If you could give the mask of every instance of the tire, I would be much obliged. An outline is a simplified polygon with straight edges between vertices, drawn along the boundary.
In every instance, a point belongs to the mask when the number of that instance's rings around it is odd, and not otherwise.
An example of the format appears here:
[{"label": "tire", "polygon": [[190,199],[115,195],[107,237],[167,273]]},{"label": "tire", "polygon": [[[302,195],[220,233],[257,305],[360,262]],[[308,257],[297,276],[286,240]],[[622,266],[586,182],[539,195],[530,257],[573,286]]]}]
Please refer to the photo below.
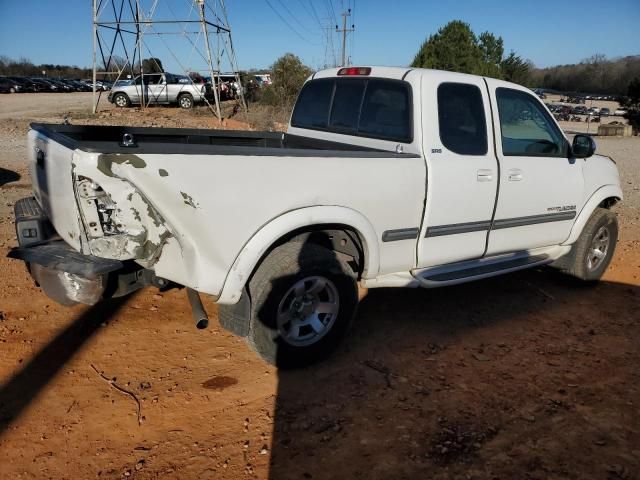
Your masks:
[{"label": "tire", "polygon": [[193,97],[189,94],[183,94],[178,97],[178,105],[182,108],[186,109],[190,109],[194,107],[194,102]]},{"label": "tire", "polygon": [[282,368],[297,368],[314,363],[326,357],[337,347],[347,331],[355,314],[358,302],[357,282],[353,270],[331,250],[310,243],[292,242],[276,247],[261,263],[249,283],[249,294],[251,298],[250,318],[247,339],[248,345],[266,361]]},{"label": "tire", "polygon": [[16,91],[14,87],[10,87],[9,92],[10,93],[16,93]]},{"label": "tire", "polygon": [[116,93],[113,98],[113,102],[116,106],[120,108],[124,108],[129,107],[131,103],[129,98],[126,94],[122,93]]},{"label": "tire", "polygon": [[597,208],[592,214],[585,226],[580,236],[568,254],[557,261],[554,265],[566,273],[586,282],[595,282],[601,278],[612,260],[618,236],[618,224],[616,215],[609,210],[602,208]]}]

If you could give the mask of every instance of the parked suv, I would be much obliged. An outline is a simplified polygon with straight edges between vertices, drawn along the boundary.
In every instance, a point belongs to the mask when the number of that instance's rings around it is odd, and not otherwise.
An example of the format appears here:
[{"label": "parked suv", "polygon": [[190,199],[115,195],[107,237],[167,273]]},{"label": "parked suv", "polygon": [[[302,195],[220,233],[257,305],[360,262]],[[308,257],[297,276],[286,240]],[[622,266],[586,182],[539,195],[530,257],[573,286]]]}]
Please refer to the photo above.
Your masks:
[{"label": "parked suv", "polygon": [[153,73],[136,77],[130,85],[114,85],[108,96],[109,101],[120,107],[127,107],[133,104],[173,104],[177,103],[181,108],[192,108],[194,104],[204,101],[206,89],[204,85],[194,85],[187,76],[177,75],[166,73]]}]

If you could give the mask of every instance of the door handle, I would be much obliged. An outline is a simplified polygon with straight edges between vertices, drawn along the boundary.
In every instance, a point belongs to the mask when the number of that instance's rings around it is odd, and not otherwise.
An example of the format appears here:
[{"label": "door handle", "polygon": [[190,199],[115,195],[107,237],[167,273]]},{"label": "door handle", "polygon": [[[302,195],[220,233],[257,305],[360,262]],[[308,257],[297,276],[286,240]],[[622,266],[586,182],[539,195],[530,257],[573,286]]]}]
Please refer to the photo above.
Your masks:
[{"label": "door handle", "polygon": [[518,169],[512,169],[508,171],[508,180],[511,181],[520,181],[523,179],[522,170]]},{"label": "door handle", "polygon": [[479,169],[477,172],[477,181],[480,182],[488,182],[492,181],[493,175],[493,174],[492,170],[488,169]]}]

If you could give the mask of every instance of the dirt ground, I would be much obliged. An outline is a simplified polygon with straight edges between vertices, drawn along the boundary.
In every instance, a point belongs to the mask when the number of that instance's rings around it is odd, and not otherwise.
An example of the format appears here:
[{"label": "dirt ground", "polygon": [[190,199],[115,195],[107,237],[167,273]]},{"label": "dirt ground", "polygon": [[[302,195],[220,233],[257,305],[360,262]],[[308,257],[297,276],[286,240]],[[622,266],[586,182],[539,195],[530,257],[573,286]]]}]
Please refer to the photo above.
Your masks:
[{"label": "dirt ground", "polygon": [[[549,269],[523,272],[471,284],[437,290],[382,289],[365,292],[352,333],[334,357],[316,367],[294,372],[280,372],[262,362],[242,341],[218,327],[215,304],[205,301],[213,323],[206,331],[195,330],[185,292],[144,290],[130,297],[98,306],[65,308],[52,302],[34,285],[21,263],[4,257],[15,242],[12,208],[16,200],[30,194],[30,180],[25,165],[25,136],[30,119],[58,121],[71,110],[72,123],[216,126],[204,113],[165,108],[104,112],[92,119],[85,109],[86,95],[53,95],[48,107],[20,106],[29,96],[0,96],[0,273],[0,479],[119,479],[418,479],[640,479],[640,138],[599,138],[599,151],[615,158],[622,173],[625,201],[616,208],[622,228],[614,260],[601,284],[585,288]],[[242,128],[241,123],[229,121],[228,128]]]}]

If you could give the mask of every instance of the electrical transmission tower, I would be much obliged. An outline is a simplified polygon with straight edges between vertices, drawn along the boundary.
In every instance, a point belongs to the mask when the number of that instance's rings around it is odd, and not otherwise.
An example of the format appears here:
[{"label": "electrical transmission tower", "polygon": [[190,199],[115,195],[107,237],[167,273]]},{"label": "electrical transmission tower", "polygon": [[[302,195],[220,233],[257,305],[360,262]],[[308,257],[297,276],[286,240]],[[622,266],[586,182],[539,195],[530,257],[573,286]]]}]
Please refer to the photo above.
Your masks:
[{"label": "electrical transmission tower", "polygon": [[[93,0],[93,112],[96,112],[103,93],[97,90],[98,79],[113,81],[141,76],[140,93],[145,93],[144,78],[145,69],[155,72],[162,69],[152,52],[164,51],[170,53],[170,59],[193,84],[195,78],[209,77],[212,88],[213,105],[210,97],[204,100],[218,119],[222,120],[220,90],[222,69],[228,67],[235,77],[237,85],[237,99],[240,105],[246,109],[244,94],[233,44],[224,0],[185,0],[181,3],[174,0]],[[141,104],[145,108],[145,96],[140,94]]]},{"label": "electrical transmission tower", "polygon": [[339,29],[337,24],[336,27],[336,33],[342,33],[342,47],[341,66],[346,66],[347,62],[346,49],[346,45],[347,33],[354,32],[355,30],[355,25],[351,24],[351,28],[347,28],[347,17],[351,16],[351,10],[350,8],[345,12],[341,13],[343,20],[343,24],[342,29]]}]

